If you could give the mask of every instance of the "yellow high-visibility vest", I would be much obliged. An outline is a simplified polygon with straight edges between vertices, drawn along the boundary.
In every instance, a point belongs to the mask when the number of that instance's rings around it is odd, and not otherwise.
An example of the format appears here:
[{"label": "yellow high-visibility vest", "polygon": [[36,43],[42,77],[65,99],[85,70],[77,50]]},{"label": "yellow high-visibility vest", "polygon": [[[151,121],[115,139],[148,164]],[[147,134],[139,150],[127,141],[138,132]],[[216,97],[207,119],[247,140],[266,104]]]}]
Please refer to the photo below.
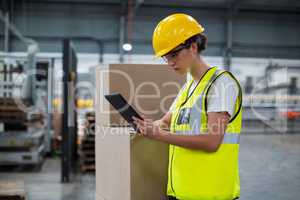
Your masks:
[{"label": "yellow high-visibility vest", "polygon": [[208,70],[202,77],[189,97],[189,88],[191,87],[193,80],[188,83],[183,91],[176,101],[175,106],[173,110],[170,128],[172,133],[177,134],[196,135],[207,134],[207,95],[210,88],[218,77],[226,75],[232,78],[236,83],[239,88],[239,93],[235,105],[235,114],[232,116],[226,129],[222,143],[216,152],[210,153],[198,150],[193,150],[173,145],[169,145],[169,162],[168,181],[167,194],[181,200],[231,200],[240,196],[240,190],[238,165],[239,143],[239,138],[241,130],[242,116],[242,93],[241,88],[238,82],[230,72],[222,70],[218,70],[214,67]]}]

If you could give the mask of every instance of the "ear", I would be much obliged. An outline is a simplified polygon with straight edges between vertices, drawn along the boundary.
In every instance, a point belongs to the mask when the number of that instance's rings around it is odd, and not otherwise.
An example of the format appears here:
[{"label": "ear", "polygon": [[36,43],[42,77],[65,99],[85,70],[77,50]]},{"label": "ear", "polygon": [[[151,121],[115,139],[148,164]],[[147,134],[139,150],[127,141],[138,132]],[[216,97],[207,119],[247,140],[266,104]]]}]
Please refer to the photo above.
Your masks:
[{"label": "ear", "polygon": [[194,42],[192,43],[190,48],[193,53],[198,54],[198,47],[196,42]]}]

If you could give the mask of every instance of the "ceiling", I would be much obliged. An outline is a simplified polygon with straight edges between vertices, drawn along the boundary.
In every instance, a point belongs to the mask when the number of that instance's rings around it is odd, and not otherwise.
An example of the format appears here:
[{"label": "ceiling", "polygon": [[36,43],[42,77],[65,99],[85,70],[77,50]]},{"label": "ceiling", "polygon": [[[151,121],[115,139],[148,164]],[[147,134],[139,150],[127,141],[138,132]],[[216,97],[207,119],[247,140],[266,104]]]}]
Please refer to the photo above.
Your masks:
[{"label": "ceiling", "polygon": [[[180,7],[184,8],[188,7],[195,8],[228,8],[232,5],[237,5],[239,9],[244,10],[263,10],[276,11],[295,12],[300,14],[300,0],[187,0],[171,0],[167,1],[159,0],[131,0],[134,4],[138,2],[140,6],[158,7]],[[52,3],[70,3],[91,4],[95,4],[100,5],[102,4],[119,5],[123,4],[127,2],[127,0],[21,0],[24,2],[35,2],[39,3],[43,2]]]},{"label": "ceiling", "polygon": [[188,0],[190,1],[182,0],[163,1],[159,0],[144,0],[143,3],[145,5],[168,6],[173,6],[196,7],[207,7],[226,8],[230,7],[230,5],[234,4],[238,5],[241,9],[266,10],[267,9],[277,11],[289,10],[292,11],[298,11],[300,15],[300,1],[298,0]]}]

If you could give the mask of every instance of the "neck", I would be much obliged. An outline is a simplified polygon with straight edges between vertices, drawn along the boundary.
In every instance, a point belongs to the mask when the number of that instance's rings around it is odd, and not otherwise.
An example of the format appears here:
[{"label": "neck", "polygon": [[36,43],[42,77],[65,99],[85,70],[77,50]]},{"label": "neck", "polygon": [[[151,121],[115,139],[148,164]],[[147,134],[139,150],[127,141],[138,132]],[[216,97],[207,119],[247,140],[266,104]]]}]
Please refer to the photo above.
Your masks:
[{"label": "neck", "polygon": [[200,55],[198,60],[197,58],[194,64],[191,69],[190,73],[194,80],[200,80],[201,78],[204,74],[210,67],[209,65],[205,63],[201,56]]}]

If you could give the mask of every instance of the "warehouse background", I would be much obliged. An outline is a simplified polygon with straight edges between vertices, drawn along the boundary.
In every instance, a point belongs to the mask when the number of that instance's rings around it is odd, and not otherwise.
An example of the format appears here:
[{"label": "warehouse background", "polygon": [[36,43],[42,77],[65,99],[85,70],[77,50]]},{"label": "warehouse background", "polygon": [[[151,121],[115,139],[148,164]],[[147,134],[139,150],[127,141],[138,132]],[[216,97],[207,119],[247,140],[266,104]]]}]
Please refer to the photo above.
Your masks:
[{"label": "warehouse background", "polygon": [[[296,0],[192,0],[188,1],[180,0],[166,1],[150,0],[0,0],[0,98],[4,99],[10,96],[19,98],[32,97],[39,112],[43,114],[44,151],[41,164],[29,168],[19,163],[7,166],[7,162],[1,162],[0,181],[5,182],[18,180],[29,199],[95,199],[95,177],[80,168],[69,185],[61,184],[61,169],[65,169],[60,162],[63,153],[60,148],[62,139],[59,133],[62,117],[58,113],[63,110],[64,39],[70,39],[78,62],[71,62],[75,67],[72,72],[76,73],[77,81],[76,97],[78,130],[78,149],[81,142],[92,138],[85,138],[86,125],[95,121],[93,102],[95,94],[95,66],[114,63],[157,64],[164,64],[163,60],[154,58],[152,47],[152,33],[157,23],[169,14],[179,12],[190,14],[205,27],[205,33],[208,37],[208,48],[203,54],[206,61],[211,65],[230,70],[234,73],[241,83],[244,91],[244,118],[240,160],[241,170],[242,199],[297,199],[300,195],[299,191],[300,185],[299,155],[300,151],[300,88],[300,2]],[[0,143],[0,160],[6,156],[13,160],[17,160],[9,155],[16,150],[12,148],[12,142],[2,142],[16,140],[20,133],[11,134],[8,130],[12,128],[11,123],[18,123],[16,117],[3,108],[6,104],[1,105],[1,99],[0,137],[4,137]],[[43,81],[35,82],[27,78],[25,71],[46,68],[47,74]],[[132,50],[126,51],[123,44],[131,44]],[[9,70],[17,72],[23,69],[19,74],[10,76]],[[9,88],[8,84],[19,85]],[[38,89],[32,91],[32,85]],[[0,193],[3,186],[0,182]],[[41,188],[49,188],[48,192]],[[7,115],[11,117],[9,123]],[[8,143],[11,149],[7,150]]]},{"label": "warehouse background", "polygon": [[[38,42],[43,52],[59,52],[61,48],[61,38],[66,37],[74,37],[79,52],[90,53],[98,53],[100,48],[102,54],[115,54],[121,52],[120,45],[122,41],[121,35],[128,35],[134,46],[132,54],[152,54],[151,41],[152,33],[157,22],[168,14],[176,12],[185,12],[197,18],[204,26],[209,37],[210,48],[204,54],[210,56],[223,56],[230,38],[232,42],[232,53],[234,57],[288,58],[293,59],[299,58],[299,48],[300,44],[299,31],[299,10],[300,4],[297,0],[291,1],[278,0],[274,2],[266,0],[262,1],[230,1],[226,0],[210,1],[172,1],[172,4],[156,0],[150,1],[139,0],[134,3],[130,26],[132,30],[126,31],[128,23],[124,18],[128,16],[127,2],[118,0],[102,1],[89,0],[85,1],[75,0],[65,0],[61,1],[55,0],[30,0],[26,1],[9,1],[10,20],[24,36],[30,37]],[[12,35],[9,44],[9,51],[26,51],[26,47]],[[1,23],[1,30],[5,29]],[[4,40],[0,40],[3,47]],[[2,31],[1,37],[5,36]]]},{"label": "warehouse background", "polygon": [[[212,64],[220,66],[231,66],[233,70],[245,77],[249,73],[261,75],[265,64],[280,59],[299,60],[300,54],[299,1],[231,1],[227,0],[209,1],[172,1],[171,6],[168,2],[154,1],[131,1],[132,9],[128,10],[128,5],[126,1],[113,0],[109,1],[97,1],[89,0],[83,2],[79,0],[71,1],[51,1],[43,0],[33,1],[11,1],[3,5],[9,12],[9,18],[23,36],[31,38],[37,42],[42,53],[48,53],[47,56],[55,55],[62,50],[61,40],[65,37],[72,37],[77,50],[79,54],[93,54],[95,65],[98,60],[105,62],[160,62],[152,57],[151,37],[156,23],[166,15],[176,12],[184,12],[190,14],[200,21],[206,29],[205,33],[209,38],[209,48],[204,52],[204,56],[214,56]],[[9,32],[6,50],[12,52],[23,52],[27,50],[27,46],[14,35]],[[130,58],[124,57],[125,53],[121,46],[128,42],[132,43],[133,47]],[[91,66],[87,63],[79,65],[79,69],[84,71]],[[5,48],[4,30],[1,35],[0,45]],[[280,64],[290,64],[287,60],[279,61]],[[253,58],[251,59],[234,59],[230,61],[230,57],[237,58]],[[5,29],[4,23],[0,23],[1,30]],[[291,61],[291,65],[300,63],[298,61]],[[247,66],[251,66],[250,72]],[[131,10],[133,14],[128,14]]]}]

